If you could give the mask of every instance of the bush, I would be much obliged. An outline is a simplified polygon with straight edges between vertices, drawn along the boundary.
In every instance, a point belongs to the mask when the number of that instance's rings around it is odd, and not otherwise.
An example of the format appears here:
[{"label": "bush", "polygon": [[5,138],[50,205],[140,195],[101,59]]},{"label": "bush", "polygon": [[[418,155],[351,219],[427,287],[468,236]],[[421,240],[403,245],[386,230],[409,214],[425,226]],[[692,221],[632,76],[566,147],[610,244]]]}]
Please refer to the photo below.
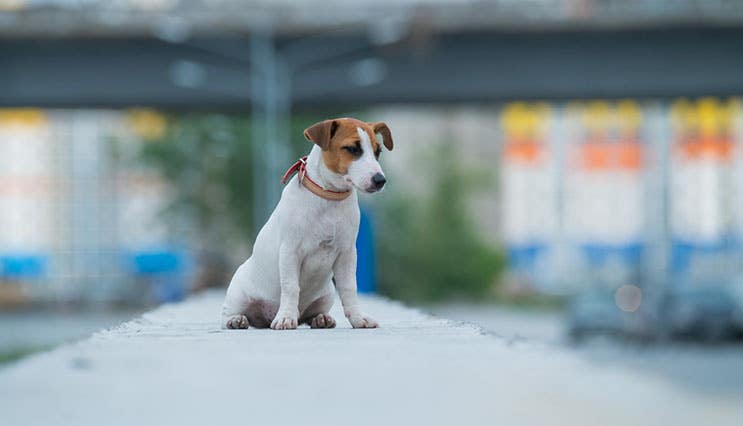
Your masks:
[{"label": "bush", "polygon": [[434,171],[430,197],[413,198],[408,194],[392,194],[379,210],[378,243],[378,275],[380,292],[394,298],[410,301],[435,301],[450,297],[475,298],[484,296],[491,290],[504,265],[503,257],[500,252],[484,243],[468,213],[466,200],[478,176],[463,169],[456,160],[453,150],[446,146],[427,163]]}]

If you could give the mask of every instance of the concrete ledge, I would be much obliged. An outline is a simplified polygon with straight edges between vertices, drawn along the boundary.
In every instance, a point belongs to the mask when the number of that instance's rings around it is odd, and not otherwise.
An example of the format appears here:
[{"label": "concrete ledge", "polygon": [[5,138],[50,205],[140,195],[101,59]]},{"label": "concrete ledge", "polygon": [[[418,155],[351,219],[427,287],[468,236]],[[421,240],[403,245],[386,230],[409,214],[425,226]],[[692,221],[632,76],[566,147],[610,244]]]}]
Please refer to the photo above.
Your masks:
[{"label": "concrete ledge", "polygon": [[477,326],[438,319],[381,298],[365,298],[361,301],[367,312],[382,324],[379,330],[351,330],[337,306],[333,310],[340,327],[332,330],[219,330],[218,321],[222,293],[209,293],[175,305],[167,305],[111,330],[101,331],[87,340],[30,358],[0,371],[0,424],[7,426],[22,425],[291,425],[465,425],[469,424],[536,425],[560,424],[639,425],[740,424],[743,413],[739,398],[696,394],[672,387],[649,374],[643,375],[588,364],[566,349],[522,341],[514,343],[482,332]]}]

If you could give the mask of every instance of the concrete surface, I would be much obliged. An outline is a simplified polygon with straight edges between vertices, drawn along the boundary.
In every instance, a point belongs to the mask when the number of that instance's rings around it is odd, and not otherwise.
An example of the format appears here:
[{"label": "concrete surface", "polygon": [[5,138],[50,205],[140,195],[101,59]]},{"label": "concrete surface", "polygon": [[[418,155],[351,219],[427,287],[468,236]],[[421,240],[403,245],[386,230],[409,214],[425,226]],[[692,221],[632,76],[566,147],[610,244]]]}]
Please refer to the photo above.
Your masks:
[{"label": "concrete surface", "polygon": [[474,323],[493,333],[509,339],[523,339],[553,344],[561,344],[565,341],[564,313],[553,310],[526,309],[501,305],[487,304],[455,303],[426,306],[425,310],[443,318]]},{"label": "concrete surface", "polygon": [[445,425],[492,424],[513,425],[735,425],[743,423],[743,402],[739,395],[710,394],[672,386],[652,375],[594,364],[561,347],[524,340],[510,340],[487,334],[476,326],[432,317],[380,298],[363,298],[362,305],[383,327],[375,330],[351,330],[336,308],[334,313],[341,327],[331,330],[219,330],[218,322],[221,293],[209,293],[177,305],[167,305],[116,328],[98,333],[85,341],[32,357],[0,371],[0,425],[213,425],[217,424],[316,425]]}]

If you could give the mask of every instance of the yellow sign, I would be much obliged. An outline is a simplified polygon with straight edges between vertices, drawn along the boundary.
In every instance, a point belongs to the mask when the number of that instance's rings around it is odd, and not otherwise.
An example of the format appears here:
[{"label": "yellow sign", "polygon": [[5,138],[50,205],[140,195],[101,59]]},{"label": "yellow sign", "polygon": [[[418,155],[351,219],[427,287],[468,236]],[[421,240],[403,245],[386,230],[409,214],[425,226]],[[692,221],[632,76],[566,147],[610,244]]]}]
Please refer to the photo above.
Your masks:
[{"label": "yellow sign", "polygon": [[27,108],[22,108],[20,109],[0,109],[0,126],[24,126],[33,127],[42,125],[47,123],[47,117],[45,112],[39,109]]},{"label": "yellow sign", "polygon": [[133,132],[138,136],[146,140],[153,140],[162,138],[166,133],[168,125],[167,120],[164,115],[154,110],[148,109],[135,109],[128,112],[128,121]]},{"label": "yellow sign", "polygon": [[514,102],[505,106],[501,114],[501,125],[505,134],[511,139],[523,140],[541,138],[545,133],[547,124],[547,120],[551,111],[549,105],[543,102],[532,103],[518,102]]},{"label": "yellow sign", "polygon": [[703,139],[711,139],[728,136],[732,133],[735,126],[735,118],[740,115],[741,107],[741,100],[735,97],[725,101],[718,98],[708,97],[692,101],[682,98],[672,103],[671,110],[671,119],[675,130],[679,136],[692,137],[699,137]]}]

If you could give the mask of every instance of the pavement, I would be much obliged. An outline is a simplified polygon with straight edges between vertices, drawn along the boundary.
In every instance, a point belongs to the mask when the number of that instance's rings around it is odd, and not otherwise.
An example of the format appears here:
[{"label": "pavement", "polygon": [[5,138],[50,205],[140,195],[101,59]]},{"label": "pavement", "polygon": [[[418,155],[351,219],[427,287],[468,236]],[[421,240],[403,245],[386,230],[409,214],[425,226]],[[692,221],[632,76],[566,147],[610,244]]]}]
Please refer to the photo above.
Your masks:
[{"label": "pavement", "polygon": [[509,425],[700,425],[738,425],[743,423],[743,399],[739,393],[713,393],[682,386],[676,386],[661,377],[621,365],[608,366],[594,362],[566,348],[533,340],[500,337],[472,324],[431,316],[378,297],[363,297],[362,304],[368,313],[380,322],[381,329],[353,331],[343,319],[337,304],[333,312],[340,326],[332,330],[220,330],[218,320],[222,296],[219,292],[200,295],[180,304],[168,305],[80,342],[35,355],[0,370],[0,425],[193,425],[199,424],[406,425],[494,424]]},{"label": "pavement", "polygon": [[489,332],[508,339],[523,340],[553,344],[562,344],[565,340],[565,314],[558,310],[531,308],[521,308],[507,305],[463,303],[449,303],[426,306],[425,310],[443,318],[473,323],[480,325]]}]

